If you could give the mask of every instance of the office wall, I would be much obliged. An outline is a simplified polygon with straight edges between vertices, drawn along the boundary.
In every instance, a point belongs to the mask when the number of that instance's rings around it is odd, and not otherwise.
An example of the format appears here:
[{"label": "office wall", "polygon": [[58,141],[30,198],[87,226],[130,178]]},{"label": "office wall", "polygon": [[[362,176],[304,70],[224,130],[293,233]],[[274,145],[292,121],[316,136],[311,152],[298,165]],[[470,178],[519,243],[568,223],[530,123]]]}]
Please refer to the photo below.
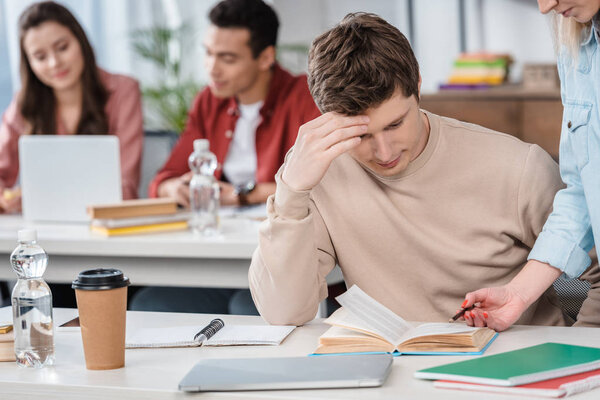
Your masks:
[{"label": "office wall", "polygon": [[[452,61],[460,52],[459,0],[413,0],[414,38],[409,36],[408,0],[269,0],[280,16],[281,24],[279,44],[309,44],[314,37],[336,23],[348,12],[365,11],[377,13],[404,32],[413,45],[421,67],[423,92],[433,92],[449,75]],[[131,48],[130,36],[132,31],[158,24],[176,26],[181,22],[186,22],[192,27],[190,40],[179,50],[185,53],[182,67],[184,75],[203,83],[208,79],[202,67],[204,50],[200,41],[208,24],[206,15],[217,0],[64,0],[61,2],[71,9],[83,25],[95,48],[99,64],[106,69],[135,76],[144,84],[154,84],[164,78],[153,66],[137,58]],[[554,56],[547,20],[538,12],[535,0],[465,0],[467,51],[484,50],[498,52],[508,52],[514,56],[516,61],[511,75],[513,80],[519,80],[522,66],[524,62],[554,62]],[[0,0],[0,109],[4,110],[6,102],[19,87],[17,22],[19,14],[34,0]],[[282,54],[284,63],[297,72],[306,69],[306,57],[295,54]]]},{"label": "office wall", "polygon": [[[5,30],[0,29],[0,61],[0,85],[0,114],[9,104],[12,97],[12,81],[10,72],[10,68],[8,68],[8,48],[6,34]],[[5,15],[3,2],[0,1],[0,27],[4,26],[5,22]]]},{"label": "office wall", "polygon": [[[408,34],[408,0],[349,0],[345,1],[327,0],[272,0],[283,22],[279,43],[310,42],[313,37],[335,24],[349,12],[364,11],[375,12],[399,28],[411,42],[420,65],[423,82],[422,87],[423,92],[433,92],[449,75],[452,62],[460,52],[459,0],[413,0],[414,38]],[[516,61],[511,74],[511,79],[517,82],[520,78],[523,63],[538,62],[554,63],[554,53],[547,18],[539,13],[536,0],[465,0],[466,51],[477,51],[504,52],[512,54]]]}]

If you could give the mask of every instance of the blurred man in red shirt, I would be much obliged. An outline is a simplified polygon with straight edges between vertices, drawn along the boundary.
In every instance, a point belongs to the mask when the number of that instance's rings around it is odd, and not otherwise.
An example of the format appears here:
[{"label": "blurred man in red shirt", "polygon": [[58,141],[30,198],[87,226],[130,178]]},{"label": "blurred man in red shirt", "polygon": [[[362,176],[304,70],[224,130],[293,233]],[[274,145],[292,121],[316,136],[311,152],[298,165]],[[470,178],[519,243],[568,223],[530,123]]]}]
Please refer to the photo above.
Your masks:
[{"label": "blurred man in red shirt", "polygon": [[[260,0],[224,0],[216,5],[209,14],[211,24],[205,37],[206,59],[205,67],[210,78],[210,84],[197,95],[190,110],[186,127],[168,160],[152,181],[149,190],[150,197],[171,197],[184,207],[189,207],[189,182],[191,175],[187,160],[193,149],[193,140],[203,138],[208,139],[211,151],[216,154],[220,167],[215,174],[220,183],[220,198],[223,205],[242,205],[264,203],[269,195],[275,192],[275,174],[283,163],[285,155],[295,142],[300,126],[320,115],[308,89],[306,76],[293,76],[278,65],[275,59],[275,50],[279,21],[273,9]],[[138,310],[215,313],[220,314],[258,314],[248,290],[201,288],[148,287],[137,292],[131,303],[131,309]]]},{"label": "blurred man in red shirt", "polygon": [[151,183],[149,193],[151,197],[171,197],[184,206],[189,206],[189,181],[191,177],[187,160],[193,149],[193,140],[201,138],[209,139],[211,151],[216,154],[220,166],[215,175],[220,180],[221,194],[221,203],[225,205],[241,205],[263,203],[275,190],[274,176],[282,163],[285,155],[294,143],[300,126],[320,114],[309,92],[305,76],[293,76],[278,65],[275,59],[275,48],[279,23],[275,11],[261,0],[225,0],[216,5],[209,14],[211,23],[204,41],[206,51],[205,66],[210,78],[210,83],[195,99],[190,110],[186,128],[168,160]]}]

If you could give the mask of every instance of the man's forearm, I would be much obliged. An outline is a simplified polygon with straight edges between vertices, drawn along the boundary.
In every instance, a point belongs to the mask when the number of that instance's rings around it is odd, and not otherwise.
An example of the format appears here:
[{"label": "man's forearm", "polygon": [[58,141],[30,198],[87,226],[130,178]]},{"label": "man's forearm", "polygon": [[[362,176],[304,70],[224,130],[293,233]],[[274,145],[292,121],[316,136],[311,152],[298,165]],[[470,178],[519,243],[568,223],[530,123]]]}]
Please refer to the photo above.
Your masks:
[{"label": "man's forearm", "polygon": [[[329,254],[317,249],[327,246],[328,237],[326,230],[322,228],[317,211],[314,215],[309,212],[309,203],[308,194],[294,193],[278,189],[276,196],[267,199],[268,220],[263,222],[259,230],[259,246],[253,256],[249,272],[249,284],[257,307],[264,319],[273,324],[289,324],[300,325],[314,318],[320,301],[326,296],[327,289],[325,277],[335,264],[334,260]],[[277,206],[274,197],[279,195],[288,200]]]},{"label": "man's forearm", "polygon": [[274,194],[276,189],[276,182],[265,182],[263,183],[258,183],[253,191],[252,191],[247,195],[247,199],[249,204],[256,204],[265,203],[270,195]]}]

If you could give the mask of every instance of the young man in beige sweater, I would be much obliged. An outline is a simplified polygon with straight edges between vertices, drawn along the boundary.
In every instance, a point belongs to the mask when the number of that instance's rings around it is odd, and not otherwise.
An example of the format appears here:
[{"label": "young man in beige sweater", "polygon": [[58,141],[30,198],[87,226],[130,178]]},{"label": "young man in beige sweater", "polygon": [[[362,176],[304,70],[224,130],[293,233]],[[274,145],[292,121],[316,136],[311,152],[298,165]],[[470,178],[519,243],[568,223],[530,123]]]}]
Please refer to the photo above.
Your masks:
[{"label": "young man in beige sweater", "polygon": [[[267,202],[268,218],[260,228],[258,249],[254,253],[249,273],[250,288],[259,312],[270,323],[300,325],[314,318],[320,301],[327,297],[326,276],[338,263],[348,287],[354,284],[408,321],[444,321],[456,311],[467,292],[478,288],[507,282],[520,270],[551,209],[554,194],[562,185],[557,165],[540,147],[522,142],[514,137],[426,112],[419,108],[420,78],[418,64],[407,40],[397,29],[374,14],[350,14],[338,25],[314,40],[309,59],[309,86],[316,103],[324,114],[300,127],[296,143],[276,176],[277,189]],[[573,322],[563,314],[552,287],[521,316],[519,324],[567,325]],[[598,315],[596,303],[587,303],[583,310]]]}]

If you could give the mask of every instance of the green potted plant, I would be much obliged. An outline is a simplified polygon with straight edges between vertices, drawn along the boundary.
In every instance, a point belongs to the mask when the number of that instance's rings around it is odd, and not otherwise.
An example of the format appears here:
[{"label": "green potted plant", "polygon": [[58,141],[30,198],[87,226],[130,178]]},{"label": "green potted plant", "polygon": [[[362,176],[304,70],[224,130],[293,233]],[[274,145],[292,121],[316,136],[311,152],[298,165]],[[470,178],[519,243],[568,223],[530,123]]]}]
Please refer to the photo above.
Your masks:
[{"label": "green potted plant", "polygon": [[190,32],[189,26],[184,25],[179,28],[171,28],[159,26],[134,31],[131,36],[133,49],[138,56],[151,63],[162,73],[163,77],[156,85],[142,87],[142,93],[152,119],[149,124],[156,128],[181,133],[184,129],[191,101],[202,86],[190,78],[183,78],[181,70],[181,66],[184,44],[184,39],[195,37]]}]

